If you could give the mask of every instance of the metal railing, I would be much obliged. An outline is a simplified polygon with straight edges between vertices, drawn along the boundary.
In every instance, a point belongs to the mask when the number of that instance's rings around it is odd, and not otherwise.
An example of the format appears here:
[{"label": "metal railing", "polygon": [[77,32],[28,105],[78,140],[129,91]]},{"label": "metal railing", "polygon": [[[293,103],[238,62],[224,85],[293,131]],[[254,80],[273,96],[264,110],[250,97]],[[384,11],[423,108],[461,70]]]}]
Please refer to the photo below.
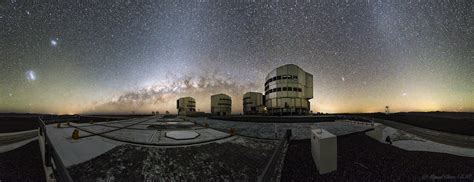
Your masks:
[{"label": "metal railing", "polygon": [[[46,129],[46,124],[41,117],[38,118],[39,122],[39,130],[40,144],[41,145],[40,148],[43,149],[42,153],[45,164],[44,165],[51,168],[53,172],[55,179],[60,182],[71,182],[73,181],[67,170],[60,157],[56,151],[50,139],[47,134]],[[51,123],[58,122],[60,121],[54,120],[48,120],[47,123]]]},{"label": "metal railing", "polygon": [[292,134],[291,130],[286,130],[284,137],[281,139],[279,144],[275,149],[261,176],[260,175],[258,181],[264,181],[262,182],[273,181],[280,181],[281,171],[283,166],[284,160],[288,146]]}]

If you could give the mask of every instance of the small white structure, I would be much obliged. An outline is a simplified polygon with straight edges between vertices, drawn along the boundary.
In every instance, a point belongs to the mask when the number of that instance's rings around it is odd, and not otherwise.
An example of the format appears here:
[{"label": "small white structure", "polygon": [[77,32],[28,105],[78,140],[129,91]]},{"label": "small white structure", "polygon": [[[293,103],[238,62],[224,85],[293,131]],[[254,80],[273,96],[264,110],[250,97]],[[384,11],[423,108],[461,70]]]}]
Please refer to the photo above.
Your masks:
[{"label": "small white structure", "polygon": [[315,163],[320,174],[325,174],[337,170],[337,137],[325,130],[321,129],[312,129],[311,132],[311,144],[312,156]]}]

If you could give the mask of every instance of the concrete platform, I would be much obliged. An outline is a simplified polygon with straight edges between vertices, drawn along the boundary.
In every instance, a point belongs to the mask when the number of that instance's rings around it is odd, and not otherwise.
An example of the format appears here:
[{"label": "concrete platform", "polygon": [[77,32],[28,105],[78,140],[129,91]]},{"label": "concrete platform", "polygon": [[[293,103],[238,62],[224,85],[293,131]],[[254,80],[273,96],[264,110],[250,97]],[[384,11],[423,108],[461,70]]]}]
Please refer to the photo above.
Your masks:
[{"label": "concrete platform", "polygon": [[[70,127],[65,125],[59,129],[54,125],[47,125],[46,128],[47,133],[61,158],[66,166],[70,166],[84,162],[96,157],[114,148],[125,144],[142,145],[151,145],[147,147],[174,146],[178,147],[180,146],[185,147],[186,145],[203,144],[209,141],[216,141],[230,137],[230,134],[211,129],[196,129],[192,128],[184,130],[175,129],[171,130],[144,129],[150,124],[156,124],[158,118],[139,118],[111,122],[102,122],[93,124],[87,123],[80,124],[72,123]],[[186,136],[183,139],[181,134],[174,137],[166,137],[167,132],[190,133],[194,133],[198,136]],[[174,124],[193,125],[195,124],[188,122],[179,122],[171,120],[163,121],[164,125]],[[75,129],[79,130],[80,139],[76,140],[72,139],[72,134]],[[143,130],[136,130],[137,125],[143,125]]]}]

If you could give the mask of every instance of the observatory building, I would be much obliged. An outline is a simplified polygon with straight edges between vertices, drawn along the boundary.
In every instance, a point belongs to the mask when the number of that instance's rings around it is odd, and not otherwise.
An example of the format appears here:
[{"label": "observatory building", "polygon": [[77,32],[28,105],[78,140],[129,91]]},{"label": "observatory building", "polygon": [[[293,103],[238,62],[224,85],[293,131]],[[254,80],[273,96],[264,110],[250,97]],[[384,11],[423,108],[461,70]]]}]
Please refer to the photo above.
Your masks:
[{"label": "observatory building", "polygon": [[277,115],[308,114],[310,110],[310,106],[309,99],[313,99],[313,75],[306,72],[299,67],[293,64],[288,64],[279,67],[273,70],[266,76],[265,89],[265,104],[268,114]]},{"label": "observatory building", "polygon": [[211,113],[215,115],[222,116],[229,115],[231,114],[231,110],[232,104],[231,106],[232,100],[231,102],[231,97],[225,94],[217,94],[211,96]]},{"label": "observatory building", "polygon": [[262,93],[254,92],[248,92],[243,95],[243,111],[245,115],[257,114],[261,114],[265,112],[264,97]]},{"label": "observatory building", "polygon": [[191,97],[182,97],[177,100],[177,105],[178,115],[189,115],[195,113],[196,109],[195,110],[196,106],[195,99]]}]

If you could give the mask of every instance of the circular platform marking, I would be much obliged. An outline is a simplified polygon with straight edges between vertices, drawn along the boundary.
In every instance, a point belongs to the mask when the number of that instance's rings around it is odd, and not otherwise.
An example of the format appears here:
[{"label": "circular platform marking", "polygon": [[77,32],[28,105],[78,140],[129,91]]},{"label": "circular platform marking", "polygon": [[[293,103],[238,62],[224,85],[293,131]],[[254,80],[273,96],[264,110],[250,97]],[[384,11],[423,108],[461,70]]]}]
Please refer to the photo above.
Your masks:
[{"label": "circular platform marking", "polygon": [[194,123],[188,122],[158,122],[150,124],[149,124],[147,128],[152,129],[185,129],[189,129],[193,127],[194,125]]},{"label": "circular platform marking", "polygon": [[169,138],[171,138],[177,140],[184,140],[193,139],[199,136],[199,133],[198,133],[194,131],[168,131],[170,132],[166,132],[165,136]]},{"label": "circular platform marking", "polygon": [[180,126],[189,125],[194,125],[194,123],[188,122],[157,122],[149,125],[182,125]]}]

